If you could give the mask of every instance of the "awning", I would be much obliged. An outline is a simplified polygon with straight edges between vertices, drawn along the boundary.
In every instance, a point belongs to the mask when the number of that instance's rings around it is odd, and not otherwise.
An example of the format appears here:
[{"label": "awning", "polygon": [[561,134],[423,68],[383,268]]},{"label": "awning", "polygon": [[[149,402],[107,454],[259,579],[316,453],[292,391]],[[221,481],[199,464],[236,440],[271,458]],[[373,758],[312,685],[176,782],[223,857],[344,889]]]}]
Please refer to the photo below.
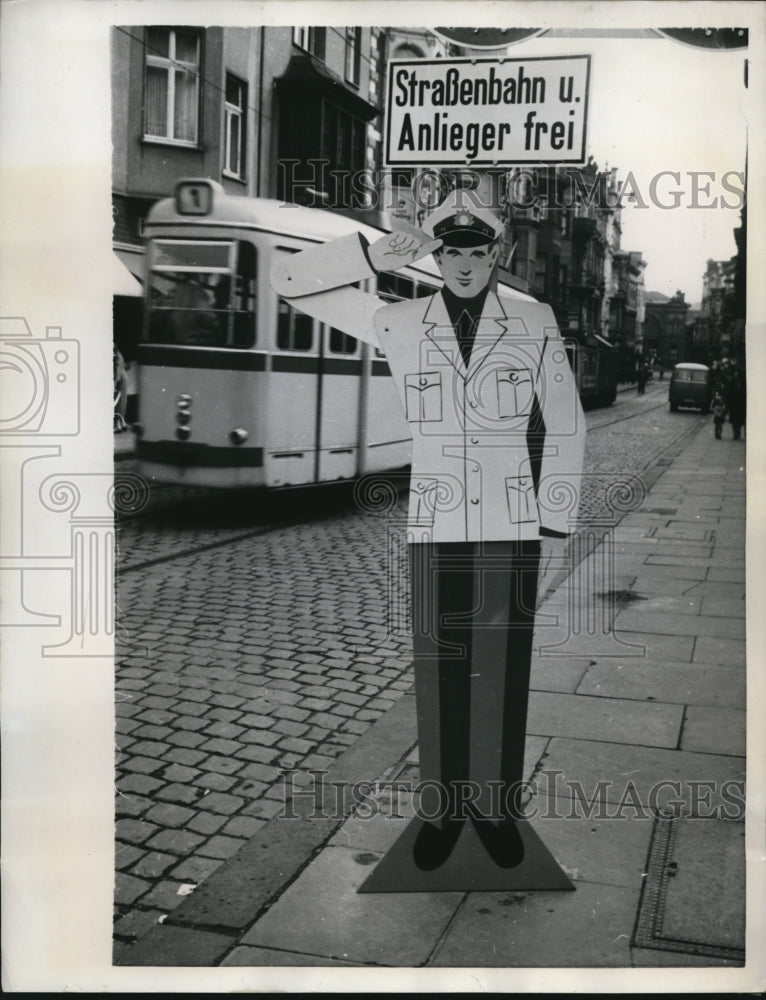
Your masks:
[{"label": "awning", "polygon": [[308,53],[295,53],[291,58],[282,76],[275,79],[276,87],[282,91],[291,90],[304,97],[316,95],[327,96],[339,107],[352,113],[364,121],[369,121],[380,114],[380,109],[363,98],[351,88],[321,60]]},{"label": "awning", "polygon": [[143,254],[138,253],[134,254],[113,250],[113,263],[112,294],[118,296],[140,297],[144,293],[141,283],[137,278],[143,271]]}]

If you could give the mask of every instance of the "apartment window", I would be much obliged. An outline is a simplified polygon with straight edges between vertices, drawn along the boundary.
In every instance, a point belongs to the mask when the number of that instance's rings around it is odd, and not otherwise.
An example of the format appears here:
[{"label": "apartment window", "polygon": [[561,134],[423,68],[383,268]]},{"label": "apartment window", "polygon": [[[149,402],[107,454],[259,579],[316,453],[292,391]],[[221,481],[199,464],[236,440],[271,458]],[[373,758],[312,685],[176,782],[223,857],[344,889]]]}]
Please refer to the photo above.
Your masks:
[{"label": "apartment window", "polygon": [[245,168],[247,89],[246,83],[228,72],[226,78],[224,143],[224,174],[240,179],[244,178]]},{"label": "apartment window", "polygon": [[536,261],[535,289],[537,293],[543,295],[547,295],[547,260],[544,255],[540,255]]},{"label": "apartment window", "polygon": [[293,40],[294,44],[323,60],[325,57],[326,28],[315,26],[296,26],[293,30]]},{"label": "apartment window", "polygon": [[199,89],[201,54],[201,39],[197,33],[183,29],[149,27],[146,34],[145,75],[144,137],[150,139],[159,139],[185,145],[197,145],[199,130]]},{"label": "apartment window", "polygon": [[361,41],[362,30],[361,27],[346,27],[345,32],[345,80],[354,86],[358,86],[360,81]]}]

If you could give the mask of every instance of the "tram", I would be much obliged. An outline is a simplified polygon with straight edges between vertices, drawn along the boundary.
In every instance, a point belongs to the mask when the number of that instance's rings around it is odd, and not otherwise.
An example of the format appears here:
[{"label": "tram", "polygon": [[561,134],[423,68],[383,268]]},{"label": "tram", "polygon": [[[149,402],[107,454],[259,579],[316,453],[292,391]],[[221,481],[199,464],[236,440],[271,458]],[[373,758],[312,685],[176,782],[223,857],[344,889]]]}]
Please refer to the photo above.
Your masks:
[{"label": "tram", "polygon": [[615,401],[617,393],[617,364],[614,347],[607,341],[595,337],[597,343],[585,345],[573,340],[567,340],[567,351],[575,377],[582,405],[584,409],[611,405]]},{"label": "tram", "polygon": [[[360,230],[372,243],[382,231],[339,214],[270,200],[227,195],[217,181],[180,180],[173,196],[154,204],[145,223],[147,246],[143,333],[137,356],[139,412],[136,453],[141,473],[152,482],[224,487],[280,487],[352,479],[362,474],[402,468],[410,463],[411,438],[384,355],[371,346],[299,312],[273,291],[269,279],[274,258]],[[441,286],[441,277],[431,256],[391,274],[382,274],[361,286],[386,301],[430,295]],[[499,296],[528,300],[532,297],[500,284]]]}]

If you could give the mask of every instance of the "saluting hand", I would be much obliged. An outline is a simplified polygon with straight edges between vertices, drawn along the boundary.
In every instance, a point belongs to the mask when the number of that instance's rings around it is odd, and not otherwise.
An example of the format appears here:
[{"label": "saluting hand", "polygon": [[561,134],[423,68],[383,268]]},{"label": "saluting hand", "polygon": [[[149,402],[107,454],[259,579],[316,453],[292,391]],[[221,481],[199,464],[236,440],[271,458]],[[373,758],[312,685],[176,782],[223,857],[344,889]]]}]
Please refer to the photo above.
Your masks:
[{"label": "saluting hand", "polygon": [[427,241],[424,233],[422,237],[408,232],[393,232],[378,239],[368,247],[367,251],[371,264],[376,271],[392,271],[412,263],[432,253],[442,245],[442,240],[438,239]]}]

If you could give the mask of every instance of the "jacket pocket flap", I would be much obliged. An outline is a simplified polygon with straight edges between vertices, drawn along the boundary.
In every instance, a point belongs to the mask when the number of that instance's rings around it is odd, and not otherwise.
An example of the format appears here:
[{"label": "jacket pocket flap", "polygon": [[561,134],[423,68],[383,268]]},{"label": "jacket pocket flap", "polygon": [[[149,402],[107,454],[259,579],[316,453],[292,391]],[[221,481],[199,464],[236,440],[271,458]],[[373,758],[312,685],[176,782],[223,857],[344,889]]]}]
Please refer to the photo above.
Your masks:
[{"label": "jacket pocket flap", "polygon": [[441,374],[438,372],[424,372],[408,374],[405,377],[407,387],[420,390],[424,390],[441,385]]},{"label": "jacket pocket flap", "polygon": [[509,383],[512,385],[518,385],[531,382],[531,370],[528,368],[508,368],[497,372],[497,378],[498,382]]}]

